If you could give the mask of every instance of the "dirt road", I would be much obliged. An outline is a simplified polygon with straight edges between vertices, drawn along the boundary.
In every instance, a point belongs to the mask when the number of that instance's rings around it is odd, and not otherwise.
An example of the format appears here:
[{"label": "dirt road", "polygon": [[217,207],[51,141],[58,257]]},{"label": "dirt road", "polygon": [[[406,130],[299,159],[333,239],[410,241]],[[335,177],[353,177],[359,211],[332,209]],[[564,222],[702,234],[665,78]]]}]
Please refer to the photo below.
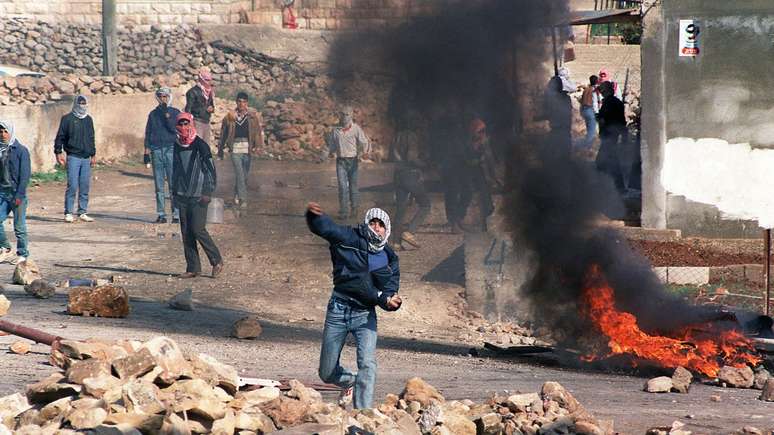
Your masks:
[{"label": "dirt road", "polygon": [[[144,340],[162,333],[176,340],[186,352],[205,352],[237,367],[244,375],[317,381],[316,368],[325,305],[330,291],[330,261],[325,242],[308,233],[302,214],[306,201],[317,200],[328,210],[336,211],[335,171],[331,164],[255,161],[250,182],[253,198],[241,216],[228,208],[225,224],[209,226],[225,257],[226,269],[222,279],[179,280],[174,276],[185,268],[177,225],[155,225],[152,179],[143,166],[125,166],[99,171],[93,184],[90,212],[97,222],[68,224],[62,222],[62,184],[47,184],[30,190],[29,225],[32,255],[49,280],[114,276],[132,295],[132,313],[128,319],[83,318],[65,315],[66,293],[47,300],[35,300],[19,291],[5,291],[13,306],[6,319],[70,338],[120,338]],[[439,388],[449,398],[483,399],[498,391],[536,391],[544,381],[557,380],[570,390],[596,417],[615,420],[615,427],[623,433],[643,433],[647,428],[680,420],[697,433],[726,433],[748,425],[774,429],[774,404],[756,401],[758,392],[697,385],[686,395],[671,394],[655,395],[642,392],[643,378],[557,368],[523,360],[509,360],[469,356],[469,349],[476,345],[467,320],[459,314],[459,285],[423,282],[420,278],[458,247],[462,237],[441,232],[443,217],[440,196],[436,196],[428,226],[419,235],[423,250],[401,252],[402,289],[406,302],[400,312],[380,315],[378,399],[389,392],[399,392],[407,378],[418,374]],[[32,354],[21,356],[4,351],[17,338],[0,336],[0,396],[23,390],[25,384],[49,374],[46,346],[34,345]],[[389,166],[365,165],[361,175],[363,205],[394,207],[384,186],[391,179]],[[232,322],[247,313],[261,316],[265,331],[257,341],[227,339]],[[198,307],[193,313],[167,309],[165,301],[172,295],[190,286]],[[234,194],[229,162],[219,162],[219,195],[229,202]],[[13,266],[0,264],[0,275],[10,281]],[[352,347],[345,348],[345,361],[352,363],[354,354]],[[719,403],[710,399],[714,394],[722,397]]]}]

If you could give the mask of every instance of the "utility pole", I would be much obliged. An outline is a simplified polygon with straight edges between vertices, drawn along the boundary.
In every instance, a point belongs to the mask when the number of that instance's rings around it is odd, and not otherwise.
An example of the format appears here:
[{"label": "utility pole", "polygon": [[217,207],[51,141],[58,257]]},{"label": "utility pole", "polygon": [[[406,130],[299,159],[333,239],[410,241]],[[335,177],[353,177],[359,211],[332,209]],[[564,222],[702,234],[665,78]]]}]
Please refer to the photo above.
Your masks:
[{"label": "utility pole", "polygon": [[114,76],[117,72],[117,45],[116,22],[116,0],[102,0],[102,51],[103,65],[102,72],[104,76]]}]

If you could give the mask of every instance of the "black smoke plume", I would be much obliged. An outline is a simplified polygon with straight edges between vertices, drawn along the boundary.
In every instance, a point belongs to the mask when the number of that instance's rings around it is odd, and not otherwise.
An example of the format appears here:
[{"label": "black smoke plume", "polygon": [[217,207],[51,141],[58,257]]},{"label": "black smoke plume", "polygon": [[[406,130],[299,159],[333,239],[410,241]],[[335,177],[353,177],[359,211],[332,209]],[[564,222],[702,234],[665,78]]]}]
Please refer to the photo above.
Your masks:
[{"label": "black smoke plume", "polygon": [[427,146],[432,159],[438,159],[465,140],[467,124],[474,116],[486,120],[497,154],[507,162],[506,201],[502,210],[513,233],[516,250],[527,249],[536,257],[534,274],[525,290],[533,304],[534,318],[577,337],[589,329],[578,312],[579,297],[591,266],[597,264],[615,291],[618,308],[636,314],[644,330],[668,331],[701,318],[701,313],[665,291],[645,259],[632,251],[618,232],[596,225],[603,215],[619,216],[624,208],[610,179],[598,173],[590,163],[570,157],[569,132],[529,133],[525,121],[556,116],[543,99],[553,72],[551,27],[568,21],[568,5],[564,0],[492,0],[484,1],[449,1],[432,17],[414,19],[398,27],[357,32],[341,36],[333,46],[330,62],[340,98],[351,98],[352,83],[358,75],[383,74],[394,79],[390,116],[397,125],[407,116],[421,118],[431,125]]}]

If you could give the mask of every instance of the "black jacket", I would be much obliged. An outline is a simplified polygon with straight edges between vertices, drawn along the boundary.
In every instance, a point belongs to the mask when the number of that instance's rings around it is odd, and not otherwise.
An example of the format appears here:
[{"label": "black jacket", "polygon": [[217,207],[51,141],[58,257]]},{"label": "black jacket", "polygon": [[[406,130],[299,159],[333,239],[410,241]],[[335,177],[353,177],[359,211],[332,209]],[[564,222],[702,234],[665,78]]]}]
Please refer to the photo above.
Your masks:
[{"label": "black jacket", "polygon": [[[215,167],[209,145],[203,140],[197,136],[190,146],[192,153],[187,172],[184,168],[179,151],[188,150],[177,143],[174,145],[173,166],[173,175],[171,183],[171,191],[176,195],[180,195],[180,191],[185,193],[181,196],[191,197],[210,196],[215,189],[217,184],[217,177]],[[200,191],[198,188],[200,181],[202,187]]]},{"label": "black jacket", "polygon": [[621,131],[626,128],[625,105],[620,99],[613,95],[604,98],[602,105],[598,114],[598,116],[600,123],[600,136],[604,137],[621,134]]},{"label": "black jacket", "polygon": [[389,308],[386,304],[388,299],[399,291],[399,282],[400,278],[398,257],[388,245],[384,249],[388,258],[388,266],[369,272],[368,261],[368,241],[363,232],[367,231],[365,224],[355,227],[338,225],[327,215],[318,216],[308,211],[306,215],[307,224],[313,233],[327,240],[330,244],[331,259],[333,267],[333,276],[334,292],[351,299],[366,308],[378,306],[388,311],[394,311],[398,308]]},{"label": "black jacket", "polygon": [[66,154],[82,158],[88,158],[93,157],[96,153],[94,127],[92,117],[89,115],[82,119],[78,118],[72,112],[62,116],[55,140],[55,154],[60,154],[63,150]]},{"label": "black jacket", "polygon": [[191,113],[195,119],[206,122],[209,122],[212,114],[206,110],[209,106],[214,108],[214,99],[205,97],[204,93],[200,86],[196,85],[186,92],[186,103],[184,112]]}]

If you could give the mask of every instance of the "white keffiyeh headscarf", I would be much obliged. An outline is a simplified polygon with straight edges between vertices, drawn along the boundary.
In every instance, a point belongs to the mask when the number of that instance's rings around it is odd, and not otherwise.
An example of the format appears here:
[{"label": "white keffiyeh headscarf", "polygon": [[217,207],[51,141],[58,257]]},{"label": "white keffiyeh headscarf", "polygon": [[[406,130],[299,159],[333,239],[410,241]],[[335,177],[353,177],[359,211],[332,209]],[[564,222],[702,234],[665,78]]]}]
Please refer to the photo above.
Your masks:
[{"label": "white keffiyeh headscarf", "polygon": [[[371,208],[366,212],[364,222],[368,234],[369,252],[376,253],[382,251],[387,244],[391,231],[391,227],[389,215],[383,210],[379,208]],[[383,222],[386,229],[384,237],[380,236],[369,227],[369,222],[374,219],[378,219]]]}]

